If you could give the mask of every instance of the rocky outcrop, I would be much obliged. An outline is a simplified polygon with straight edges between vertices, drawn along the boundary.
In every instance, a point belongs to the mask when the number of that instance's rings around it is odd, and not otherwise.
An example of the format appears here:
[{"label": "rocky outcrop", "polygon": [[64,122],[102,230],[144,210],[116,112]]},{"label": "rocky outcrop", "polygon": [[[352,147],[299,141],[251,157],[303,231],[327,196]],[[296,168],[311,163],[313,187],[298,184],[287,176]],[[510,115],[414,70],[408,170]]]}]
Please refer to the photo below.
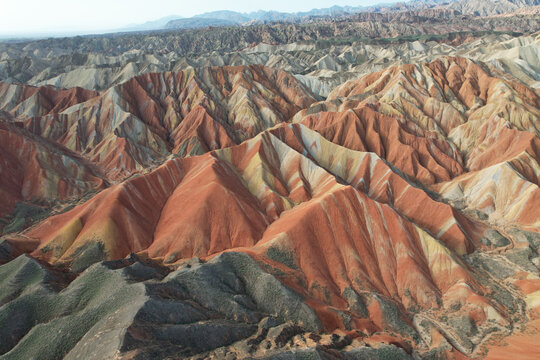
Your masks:
[{"label": "rocky outcrop", "polygon": [[[31,255],[54,264],[70,266],[73,271],[80,271],[96,261],[107,259],[119,259],[134,252],[174,267],[184,264],[187,259],[198,257],[210,263],[233,251],[258,262],[265,273],[256,283],[266,289],[272,276],[297,295],[301,305],[293,306],[288,299],[286,309],[264,310],[287,321],[295,318],[289,309],[303,309],[312,316],[298,325],[311,331],[359,331],[369,337],[380,331],[391,331],[421,349],[430,348],[430,342],[414,324],[415,319],[423,319],[424,326],[437,333],[461,352],[471,353],[493,325],[500,331],[508,331],[510,316],[523,316],[520,303],[516,302],[512,313],[485,289],[508,294],[483,278],[485,270],[465,263],[461,258],[474,252],[505,246],[509,242],[485,241],[495,230],[468,218],[448,205],[434,200],[424,191],[411,183],[374,153],[351,150],[328,141],[322,135],[299,124],[279,126],[237,146],[211,152],[203,156],[172,160],[149,174],[137,177],[103,191],[91,200],[63,214],[52,217],[24,235],[41,243]],[[459,337],[457,327],[461,318],[475,318],[475,343]],[[438,318],[457,305],[461,309],[441,324]],[[437,352],[446,353],[445,347],[435,346]],[[228,274],[231,270],[220,270],[216,273]],[[211,298],[223,298],[215,294]]]},{"label": "rocky outcrop", "polygon": [[[234,354],[245,358],[261,349],[266,355],[278,355],[293,352],[325,352],[317,346],[327,340],[311,332],[319,330],[320,325],[312,310],[301,302],[299,297],[266,272],[249,256],[238,253],[225,253],[205,263],[193,262],[175,271],[168,270],[151,261],[132,256],[124,260],[98,263],[89,268],[75,279],[23,255],[0,267],[3,291],[0,300],[0,316],[2,320],[0,354],[4,359],[20,359],[37,356],[43,359],[118,358],[205,357]],[[375,355],[385,353],[408,357],[402,348],[378,343],[375,349],[358,346],[354,350],[346,349],[355,336],[348,334],[338,342],[334,340],[324,345],[337,351],[349,351]],[[309,339],[308,348],[297,343],[300,337]],[[287,319],[283,317],[285,303],[287,307]],[[21,309],[31,310],[20,316]]]},{"label": "rocky outcrop", "polygon": [[450,9],[459,11],[464,14],[470,14],[476,16],[489,16],[510,13],[520,10],[524,10],[532,6],[540,5],[539,0],[508,0],[498,1],[476,0],[458,0],[460,1],[455,1],[443,7]]},{"label": "rocky outcrop", "polygon": [[33,223],[25,217],[20,218],[15,208],[16,204],[44,206],[42,213],[51,213],[56,202],[76,201],[84,195],[107,187],[109,183],[114,182],[162,162],[169,156],[186,156],[202,154],[210,150],[227,147],[252,137],[265,129],[288,120],[298,111],[316,100],[309,90],[288,73],[260,66],[240,67],[190,69],[186,71],[148,74],[135,78],[101,93],[81,89],[59,90],[49,87],[35,87],[20,85],[0,84],[0,147],[2,151],[1,166],[0,192],[5,198],[0,208],[0,226],[8,228],[7,232],[20,229]]},{"label": "rocky outcrop", "polygon": [[[512,335],[518,345],[531,340],[516,329],[538,316],[540,245],[538,214],[540,96],[535,89],[503,72],[500,66],[459,57],[444,57],[430,62],[389,67],[339,85],[322,102],[290,73],[261,66],[209,67],[140,75],[100,93],[4,85],[0,146],[2,153],[0,188],[8,200],[4,211],[25,212],[15,204],[36,199],[63,201],[73,198],[73,206],[27,224],[28,228],[2,238],[0,245],[0,339],[0,354],[5,358],[223,358],[281,358],[310,356],[324,358],[454,358],[482,356],[492,348],[490,339]],[[329,54],[315,66],[332,67],[342,61]],[[29,155],[37,161],[24,162]]]},{"label": "rocky outcrop", "polygon": [[[78,155],[32,134],[10,123],[0,121],[0,184],[0,195],[2,199],[0,206],[0,217],[10,214],[17,203],[26,202],[51,203],[73,199],[78,200],[86,193],[100,190],[106,187],[108,183],[105,177],[95,165]],[[20,226],[17,230],[22,230],[23,226]]]},{"label": "rocky outcrop", "polygon": [[88,100],[55,112],[46,109],[31,115],[19,110],[28,100],[4,108],[26,129],[37,135],[59,144],[97,164],[108,172],[109,178],[118,179],[162,161],[170,154],[181,156],[201,154],[209,150],[229,146],[254,136],[262,130],[290,119],[296,112],[316,100],[309,90],[288,73],[259,66],[244,67],[191,69],[179,72],[158,73],[142,75],[110,89]]}]

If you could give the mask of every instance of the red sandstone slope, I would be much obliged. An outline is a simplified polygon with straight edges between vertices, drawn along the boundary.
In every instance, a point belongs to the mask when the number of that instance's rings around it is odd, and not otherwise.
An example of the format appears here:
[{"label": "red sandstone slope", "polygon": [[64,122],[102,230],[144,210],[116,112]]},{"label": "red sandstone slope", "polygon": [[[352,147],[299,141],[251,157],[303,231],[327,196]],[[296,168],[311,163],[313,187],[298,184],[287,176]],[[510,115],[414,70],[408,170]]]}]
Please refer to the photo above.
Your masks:
[{"label": "red sandstone slope", "polygon": [[41,87],[36,87],[23,85],[3,83],[0,82],[0,109],[14,117],[25,118],[50,114],[58,113],[72,106],[90,99],[99,95],[97,92],[80,88],[64,89],[57,89],[45,86]]},{"label": "red sandstone slope", "polygon": [[10,124],[0,121],[0,195],[2,199],[0,203],[0,217],[9,214],[17,202],[28,201],[43,201],[47,202],[62,201],[72,198],[78,200],[86,191],[103,189],[106,185],[106,178],[91,164],[79,156],[36,137],[24,130]]},{"label": "red sandstone slope", "polygon": [[[336,88],[324,103],[317,103],[299,113],[294,120],[299,121],[310,116],[323,117],[329,112],[344,112],[350,109],[361,108],[368,105],[385,115],[394,117],[407,129],[423,136],[448,138],[465,154],[466,168],[476,170],[506,160],[516,153],[517,149],[505,154],[493,151],[501,146],[494,146],[493,142],[500,130],[500,124],[539,136],[540,126],[537,120],[540,115],[540,98],[536,92],[515,80],[498,78],[495,70],[490,70],[487,65],[462,58],[443,58],[426,64],[397,66],[350,81]],[[505,136],[500,139],[502,148],[508,138]]]},{"label": "red sandstone slope", "polygon": [[[58,237],[55,229],[59,229],[63,244],[67,240],[72,251],[54,258],[68,258],[86,239],[102,239],[108,246],[109,256],[116,257],[148,249],[151,257],[165,257],[168,262],[194,256],[205,256],[234,247],[255,245],[268,225],[282,216],[284,212],[327,193],[344,181],[378,202],[390,205],[416,224],[439,238],[459,254],[466,254],[479,243],[484,227],[471,222],[447,205],[434,201],[421,190],[408,183],[375,155],[353,151],[332,144],[316,133],[300,125],[278,127],[238,146],[213,152],[201,157],[170,161],[152,173],[129,180],[103,192],[87,203],[67,213],[49,220],[29,232],[30,236],[43,239],[44,244]],[[81,222],[68,240],[64,239],[64,227],[73,223],[74,216]],[[214,217],[231,223],[223,228],[212,225]],[[236,216],[227,216],[227,212],[221,212],[224,203],[230,204]],[[91,225],[95,222],[105,221],[108,226],[97,226],[99,237]],[[129,240],[127,248],[121,239],[115,239],[110,230]],[[193,235],[184,236],[187,248],[178,239],[185,231]],[[85,226],[92,230],[86,237]],[[193,221],[201,222],[199,226],[193,226]],[[438,214],[437,219],[426,214]],[[136,219],[133,224],[143,229],[133,228],[131,224]],[[190,204],[186,208],[178,204]],[[117,253],[120,245],[124,250]],[[146,227],[141,221],[149,222]]]},{"label": "red sandstone slope", "polygon": [[[152,73],[139,76],[112,88],[87,101],[68,108],[53,107],[59,111],[39,111],[29,116],[30,111],[11,110],[26,129],[51,141],[56,142],[98,164],[113,178],[118,179],[161,162],[171,154],[182,156],[201,154],[209,150],[226,147],[252,137],[261,131],[278,123],[289,120],[295,113],[315,101],[314,95],[291,75],[283,71],[255,65],[251,66],[191,69],[173,73]],[[34,106],[41,103],[34,99]],[[31,99],[26,99],[23,104],[29,103]]]},{"label": "red sandstone slope", "polygon": [[98,96],[96,92],[77,88],[60,90],[49,87],[37,87],[0,83],[0,194],[3,200],[0,204],[0,219],[11,213],[17,203],[22,202],[52,203],[69,199],[78,200],[85,192],[106,188],[106,178],[97,167],[77,154],[59,145],[35,135],[34,129],[25,130],[20,122],[24,119],[39,117],[60,112],[70,107]]},{"label": "red sandstone slope", "polygon": [[[540,195],[538,187],[540,144],[539,135],[540,99],[536,93],[517,81],[498,77],[498,72],[484,64],[461,58],[443,58],[427,64],[397,66],[348,82],[334,90],[326,101],[314,104],[296,115],[293,121],[303,123],[337,144],[375,152],[411,178],[425,185],[429,185],[443,197],[475,211],[485,213],[491,221],[503,226],[522,226],[537,232],[540,228],[538,206],[534,205]],[[496,177],[504,185],[498,190],[492,179],[501,172],[505,175]],[[502,191],[503,187],[512,190]]]},{"label": "red sandstone slope", "polygon": [[[339,329],[358,331],[363,336],[392,336],[411,342],[418,353],[432,352],[453,358],[455,351],[475,357],[493,332],[507,336],[517,326],[533,316],[538,307],[538,237],[539,165],[538,120],[540,101],[534,92],[517,82],[502,79],[485,65],[460,58],[446,58],[427,64],[398,66],[349,82],[334,91],[326,101],[310,105],[315,100],[289,75],[262,67],[217,68],[140,76],[60,113],[17,121],[41,136],[81,153],[115,177],[145,168],[169,154],[202,155],[171,159],[152,171],[132,177],[109,188],[64,214],[53,216],[25,232],[21,249],[37,258],[78,271],[101,259],[120,259],[134,252],[176,267],[194,256],[207,261],[224,252],[246,252],[265,269],[302,297],[328,331]],[[275,125],[292,118],[294,123]],[[85,177],[84,171],[71,176]],[[10,244],[17,248],[17,237]]]},{"label": "red sandstone slope", "polygon": [[[314,101],[313,95],[290,74],[260,66],[197,69],[173,73],[148,74],[137,77],[100,94],[78,88],[63,90],[46,87],[41,88],[0,83],[0,122],[6,124],[3,130],[4,166],[1,170],[0,192],[6,195],[6,200],[1,206],[0,217],[11,213],[16,203],[22,201],[61,200],[79,196],[88,189],[101,189],[104,181],[115,181],[163,161],[169,155],[185,156],[205,153],[210,150],[230,146],[278,123],[289,120],[294,114]],[[57,155],[83,158],[68,164],[58,164]],[[25,150],[15,151],[22,141],[26,144]],[[92,173],[102,173],[88,184],[88,177],[95,177]],[[17,134],[13,133],[14,125],[23,128]],[[24,136],[18,140],[11,138]]]},{"label": "red sandstone slope", "polygon": [[338,112],[328,112],[311,114],[302,119],[301,123],[306,125],[320,133],[326,138],[335,143],[354,150],[374,152],[388,161],[409,176],[424,184],[430,184],[448,180],[463,173],[463,160],[458,150],[453,144],[434,134],[401,122],[399,118],[382,114],[371,107],[365,106]]},{"label": "red sandstone slope", "polygon": [[[120,258],[134,251],[171,263],[195,256],[205,258],[230,250],[246,252],[263,263],[286,284],[304,296],[306,303],[316,311],[327,330],[355,328],[369,334],[387,329],[426,347],[426,339],[418,338],[406,311],[420,311],[433,317],[458,303],[462,306],[460,316],[474,316],[481,333],[494,324],[502,329],[507,328],[510,315],[485,291],[485,285],[475,279],[475,271],[459,258],[480,247],[488,231],[486,226],[470,220],[447,205],[433,200],[423,191],[404,180],[375,154],[351,150],[334,144],[303,125],[281,125],[237,146],[211,152],[202,156],[169,161],[151,173],[136,177],[102,192],[91,200],[64,214],[52,217],[26,233],[27,237],[38,240],[41,245],[32,255],[53,263],[80,262],[91,249],[101,249],[101,257]],[[445,336],[463,351],[471,351],[456,335],[444,331]],[[429,331],[441,332],[432,324]]]}]

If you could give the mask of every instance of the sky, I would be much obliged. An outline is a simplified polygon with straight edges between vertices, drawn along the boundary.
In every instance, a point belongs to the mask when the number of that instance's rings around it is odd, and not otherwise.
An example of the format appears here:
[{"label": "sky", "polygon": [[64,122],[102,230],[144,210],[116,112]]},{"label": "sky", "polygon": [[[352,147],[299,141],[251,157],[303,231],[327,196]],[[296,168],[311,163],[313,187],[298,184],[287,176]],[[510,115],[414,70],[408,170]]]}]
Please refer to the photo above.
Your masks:
[{"label": "sky", "polygon": [[324,8],[336,5],[364,6],[384,2],[395,2],[386,0],[287,0],[234,0],[230,1],[216,0],[1,0],[0,11],[0,36],[5,37],[22,35],[63,33],[78,34],[107,32],[133,24],[139,24],[171,15],[187,17],[206,12],[218,10],[230,10],[242,12],[248,12],[260,10],[273,10],[287,12],[307,11],[316,8]]}]

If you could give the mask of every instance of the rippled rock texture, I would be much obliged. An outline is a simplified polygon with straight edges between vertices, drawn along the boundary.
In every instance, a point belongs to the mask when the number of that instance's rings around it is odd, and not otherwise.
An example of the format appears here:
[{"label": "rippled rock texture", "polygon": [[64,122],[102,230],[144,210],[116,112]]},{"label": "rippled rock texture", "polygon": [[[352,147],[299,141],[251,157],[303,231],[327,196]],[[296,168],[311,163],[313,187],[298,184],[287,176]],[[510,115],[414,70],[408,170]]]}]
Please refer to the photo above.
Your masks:
[{"label": "rippled rock texture", "polygon": [[[501,357],[514,346],[522,346],[535,356],[536,317],[540,316],[539,130],[540,98],[535,88],[502,71],[497,64],[446,55],[430,62],[391,66],[338,85],[323,99],[288,72],[259,65],[191,68],[182,71],[144,74],[100,92],[1,84],[0,191],[6,200],[1,204],[5,234],[0,243],[0,357],[8,359],[271,358],[375,359]],[[509,347],[496,347],[497,340],[508,337]]]}]

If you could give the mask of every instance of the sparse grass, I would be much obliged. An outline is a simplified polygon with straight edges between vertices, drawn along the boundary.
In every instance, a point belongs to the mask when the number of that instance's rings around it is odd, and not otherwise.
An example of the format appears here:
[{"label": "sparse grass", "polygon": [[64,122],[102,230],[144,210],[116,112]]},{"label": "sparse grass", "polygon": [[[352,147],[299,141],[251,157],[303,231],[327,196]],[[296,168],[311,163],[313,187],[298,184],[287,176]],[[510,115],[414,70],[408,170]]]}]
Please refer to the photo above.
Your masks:
[{"label": "sparse grass", "polygon": [[11,215],[7,220],[7,224],[3,230],[3,234],[7,234],[12,233],[19,232],[23,230],[30,224],[45,219],[50,213],[50,208],[46,206],[42,206],[34,204],[26,203],[17,203]]}]

